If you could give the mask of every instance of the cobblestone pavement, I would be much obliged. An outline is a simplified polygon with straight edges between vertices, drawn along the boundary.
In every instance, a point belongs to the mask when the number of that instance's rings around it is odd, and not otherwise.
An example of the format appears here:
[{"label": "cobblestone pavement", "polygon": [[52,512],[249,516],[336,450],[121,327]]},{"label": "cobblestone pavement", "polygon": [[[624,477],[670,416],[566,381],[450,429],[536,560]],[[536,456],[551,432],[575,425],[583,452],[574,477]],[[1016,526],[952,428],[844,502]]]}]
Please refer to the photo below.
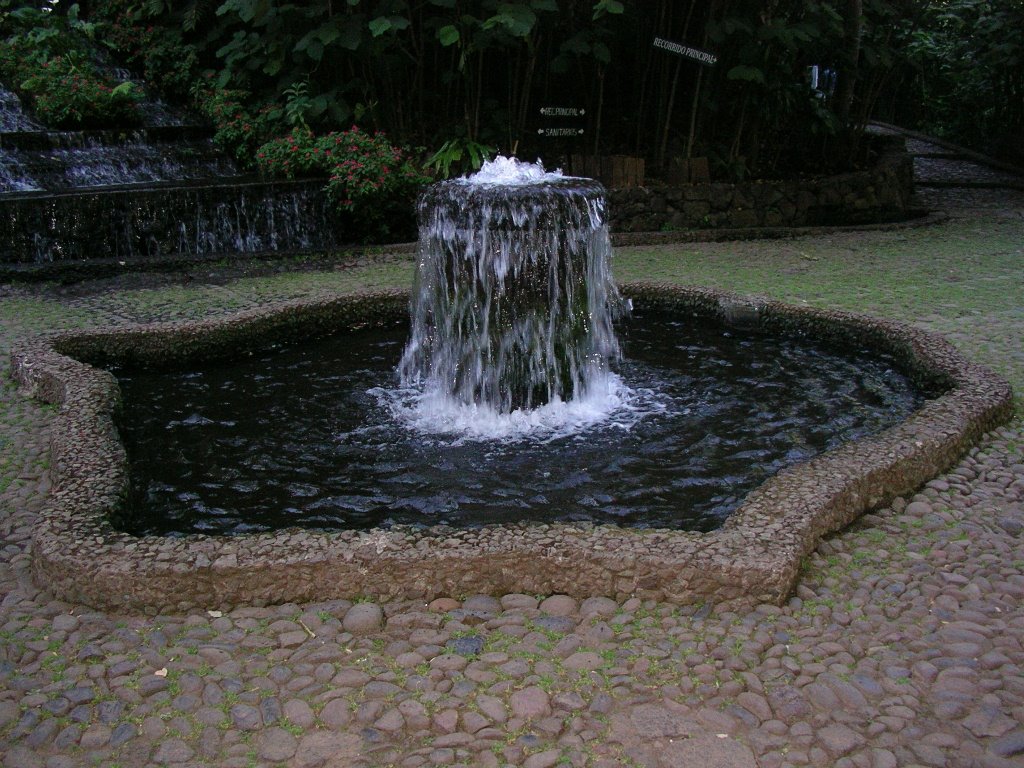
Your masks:
[{"label": "cobblestone pavement", "polygon": [[[292,766],[623,766],[740,768],[789,766],[998,768],[1024,765],[1024,430],[1021,418],[989,435],[954,469],[822,543],[806,564],[800,588],[784,606],[732,613],[707,605],[680,608],[651,602],[527,595],[453,595],[426,604],[339,601],[160,616],[109,615],[51,599],[29,576],[31,525],[47,490],[47,432],[53,412],[21,396],[5,378],[0,390],[0,760],[7,768],[83,766]],[[408,264],[399,260],[318,275],[219,281],[196,275],[193,286],[168,277],[73,287],[0,287],[0,353],[19,334],[50,328],[206,315],[303,295],[407,282]],[[1023,202],[1002,190],[924,188],[921,197],[940,196],[955,217],[1024,216]],[[989,324],[984,355],[1019,354],[1021,319],[996,316],[971,320]],[[977,340],[954,317],[936,316],[969,352]]]}]

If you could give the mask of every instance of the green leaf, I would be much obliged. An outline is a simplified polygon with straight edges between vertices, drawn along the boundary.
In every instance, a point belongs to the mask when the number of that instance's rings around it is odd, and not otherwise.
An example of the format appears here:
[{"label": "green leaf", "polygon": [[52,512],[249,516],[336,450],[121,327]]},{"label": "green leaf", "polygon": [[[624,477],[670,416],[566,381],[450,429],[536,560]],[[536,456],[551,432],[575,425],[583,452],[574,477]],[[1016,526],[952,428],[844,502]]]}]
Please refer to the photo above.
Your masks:
[{"label": "green leaf", "polygon": [[391,29],[392,29],[392,24],[389,18],[384,16],[373,19],[368,24],[368,25],[371,32],[374,37],[379,37]]},{"label": "green leaf", "polygon": [[596,21],[606,14],[615,15],[622,14],[624,11],[623,3],[618,0],[600,0],[594,4],[592,18]]},{"label": "green leaf", "polygon": [[350,22],[346,24],[338,30],[338,43],[345,49],[354,51],[359,49],[362,39],[362,30],[359,24]]},{"label": "green leaf", "polygon": [[487,19],[483,25],[483,29],[492,29],[498,27],[503,27],[510,34],[515,37],[525,38],[529,36],[537,20],[536,16],[530,8],[521,4],[501,3],[497,14]]},{"label": "green leaf", "polygon": [[538,11],[545,11],[558,12],[559,9],[556,0],[532,0],[530,4],[531,8]]},{"label": "green leaf", "polygon": [[734,80],[738,80],[762,83],[766,82],[763,71],[757,68],[746,65],[738,65],[730,69],[726,75],[727,79]]},{"label": "green leaf", "polygon": [[457,27],[450,25],[439,28],[437,35],[438,39],[442,46],[447,47],[459,42],[460,38],[460,33]]}]

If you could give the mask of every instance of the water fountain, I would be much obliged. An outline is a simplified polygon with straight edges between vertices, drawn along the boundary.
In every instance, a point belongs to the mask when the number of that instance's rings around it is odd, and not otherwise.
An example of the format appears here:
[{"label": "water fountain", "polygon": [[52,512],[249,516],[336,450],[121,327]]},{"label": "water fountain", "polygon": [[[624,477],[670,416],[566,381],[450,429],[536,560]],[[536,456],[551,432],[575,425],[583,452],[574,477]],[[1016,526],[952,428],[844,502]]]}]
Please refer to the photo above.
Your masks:
[{"label": "water fountain", "polygon": [[[734,511],[744,493],[775,472],[845,441],[883,428],[913,410],[921,398],[884,356],[827,354],[795,339],[749,340],[702,324],[654,317],[645,310],[631,320],[611,274],[611,253],[601,184],[501,157],[471,177],[433,184],[419,198],[420,237],[407,343],[398,365],[399,385],[388,385],[398,346],[393,333],[351,335],[299,350],[170,374],[119,371],[126,408],[120,427],[132,460],[132,493],[121,525],[134,532],[180,534],[203,532],[236,533],[295,526],[332,529],[446,525],[461,527],[523,522],[581,522],[696,530],[714,530]],[[614,324],[629,333],[629,355],[623,357]]]},{"label": "water fountain", "polygon": [[420,236],[412,301],[412,334],[400,366],[403,383],[423,383],[431,397],[475,406],[501,414],[587,396],[605,386],[610,363],[621,354],[612,325],[621,302],[610,271],[610,240],[605,217],[603,188],[597,181],[570,177],[507,157],[487,162],[475,176],[433,184],[418,201]]},{"label": "water fountain", "polygon": [[[410,296],[397,292],[305,300],[210,320],[64,333],[17,343],[11,354],[13,377],[32,394],[62,406],[52,428],[52,492],[34,530],[32,567],[37,580],[62,599],[106,608],[160,612],[342,597],[417,598],[476,593],[559,593],[742,605],[784,601],[798,578],[801,562],[823,536],[896,495],[908,493],[952,463],[985,431],[1011,416],[1013,399],[1005,381],[965,360],[947,342],[905,324],[680,286],[625,285],[637,318],[663,316],[669,323],[652,331],[661,346],[637,367],[682,369],[668,403],[684,422],[697,414],[698,442],[689,450],[674,443],[648,463],[664,485],[643,480],[636,492],[614,489],[644,517],[671,488],[689,484],[681,470],[716,444],[732,443],[706,431],[720,420],[717,373],[699,381],[690,373],[705,351],[679,341],[681,324],[706,323],[705,337],[734,339],[743,350],[758,350],[773,338],[880,354],[881,379],[897,368],[927,395],[866,432],[818,446],[814,457],[784,448],[781,465],[741,449],[737,464],[771,470],[726,516],[687,530],[662,519],[632,527],[563,511],[555,492],[577,493],[575,461],[587,471],[603,460],[599,476],[636,477],[636,461],[622,452],[629,430],[585,428],[574,437],[559,431],[525,443],[554,451],[524,469],[495,448],[523,442],[457,434],[461,423],[446,416],[426,435],[416,418],[382,430],[381,391],[363,361],[387,357],[375,334],[404,322]],[[412,332],[399,368],[414,401],[400,416],[443,399],[456,411],[534,425],[536,415],[613,389],[619,367],[629,377],[629,343],[621,363],[610,322],[620,301],[610,281],[600,189],[591,182],[557,178],[500,185],[485,178],[433,187],[420,202],[425,236],[412,303]],[[322,424],[368,403],[378,422],[355,424],[297,452],[326,454],[328,471],[342,486],[320,500],[341,508],[361,481],[380,504],[363,522],[326,529],[317,511],[306,531],[293,521],[254,529],[248,521],[232,535],[210,535],[211,528],[132,532],[117,528],[134,484],[117,414],[132,414],[129,384],[139,367],[171,368],[193,383],[209,375],[200,367],[211,360],[233,378],[215,391],[238,390],[240,358],[261,356],[273,367],[285,346],[337,335],[334,359],[356,356],[360,338],[365,341],[350,398],[328,406]],[[754,392],[753,404],[739,406],[743,433],[802,441],[802,429],[776,420],[770,409],[781,392],[807,402],[806,380],[820,367],[814,354],[802,364],[785,348],[747,366],[725,361]],[[409,497],[418,512],[424,466],[447,501],[466,498],[465,468],[482,466],[488,472],[510,469],[511,480],[495,494],[476,480],[488,508],[508,499],[501,519],[456,525],[443,513],[430,518],[389,518]],[[225,452],[198,433],[218,419],[234,430],[220,400],[216,419],[191,411],[175,419],[180,457],[188,460],[210,443],[215,461],[193,461],[226,475],[229,496],[241,497],[249,483],[217,465]],[[313,411],[319,400],[300,396],[309,358],[271,388],[267,408],[243,393],[241,410],[274,416],[282,401],[297,396],[300,410]],[[831,389],[840,375],[823,379],[816,394],[837,407],[841,431],[852,408],[849,389]],[[261,451],[253,497],[267,498],[278,457],[274,449]],[[617,498],[587,489],[587,503],[614,519],[620,512]],[[308,431],[286,413],[282,426],[256,424],[258,436]],[[769,385],[764,369],[774,364],[796,377]],[[167,397],[189,389],[162,381],[152,392]],[[530,503],[554,514],[539,521],[521,514]],[[649,460],[650,439],[638,429],[636,443]],[[279,483],[294,498],[310,483]],[[751,411],[771,416],[759,429],[750,424]],[[873,375],[865,388],[868,402],[878,400]],[[158,443],[168,443],[172,431],[160,426]],[[406,464],[394,463],[395,449],[406,450]],[[228,445],[244,444],[245,435],[231,434]],[[354,443],[357,453],[333,453]],[[680,422],[666,422],[671,437]]]}]

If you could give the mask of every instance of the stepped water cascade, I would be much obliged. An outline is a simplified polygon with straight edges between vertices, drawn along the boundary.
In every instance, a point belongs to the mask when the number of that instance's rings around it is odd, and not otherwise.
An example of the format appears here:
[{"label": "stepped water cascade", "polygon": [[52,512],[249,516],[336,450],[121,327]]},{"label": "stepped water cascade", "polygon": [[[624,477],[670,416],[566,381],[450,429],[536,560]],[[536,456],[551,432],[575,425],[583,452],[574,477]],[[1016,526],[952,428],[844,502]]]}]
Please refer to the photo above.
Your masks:
[{"label": "stepped water cascade", "polygon": [[417,202],[420,233],[417,269],[413,291],[411,336],[399,367],[403,385],[422,387],[421,407],[455,411],[469,407],[475,417],[527,412],[543,407],[598,400],[618,383],[608,366],[621,356],[612,321],[623,305],[612,279],[603,187],[595,181],[544,171],[542,166],[499,157],[474,175],[429,186]]},{"label": "stepped water cascade", "polygon": [[0,87],[0,263],[18,272],[53,263],[108,261],[129,263],[145,259],[223,254],[330,249],[344,240],[320,180],[270,182],[244,173],[212,143],[210,126],[200,125],[158,101],[146,101],[146,125],[128,130],[49,131],[23,112],[18,96]]}]

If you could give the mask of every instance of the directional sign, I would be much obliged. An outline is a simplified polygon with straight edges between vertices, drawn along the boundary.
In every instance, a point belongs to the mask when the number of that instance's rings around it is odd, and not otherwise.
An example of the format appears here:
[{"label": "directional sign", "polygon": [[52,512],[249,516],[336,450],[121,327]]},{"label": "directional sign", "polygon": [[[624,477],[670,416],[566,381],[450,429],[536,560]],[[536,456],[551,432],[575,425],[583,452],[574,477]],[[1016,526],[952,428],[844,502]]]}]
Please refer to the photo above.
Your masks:
[{"label": "directional sign", "polygon": [[540,115],[548,117],[580,117],[585,116],[585,109],[572,107],[540,107]]},{"label": "directional sign", "polygon": [[558,137],[579,136],[584,134],[584,128],[538,128],[538,134],[544,136]]},{"label": "directional sign", "polygon": [[692,59],[706,66],[714,66],[717,62],[717,58],[714,54],[696,49],[682,44],[656,37],[653,44],[656,47],[664,49]]}]

